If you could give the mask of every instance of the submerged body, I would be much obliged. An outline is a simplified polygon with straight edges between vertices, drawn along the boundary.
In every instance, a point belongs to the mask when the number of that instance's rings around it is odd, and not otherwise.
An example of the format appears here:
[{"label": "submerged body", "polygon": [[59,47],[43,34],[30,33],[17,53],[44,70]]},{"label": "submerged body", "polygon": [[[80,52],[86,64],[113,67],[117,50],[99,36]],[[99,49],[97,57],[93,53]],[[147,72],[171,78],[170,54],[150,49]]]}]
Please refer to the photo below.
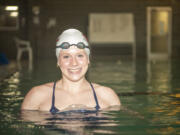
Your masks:
[{"label": "submerged body", "polygon": [[[82,105],[88,108],[93,108],[97,105],[97,101],[100,109],[106,108],[110,106],[120,105],[120,101],[118,97],[114,91],[110,88],[93,83],[91,84],[86,80],[85,75],[88,69],[90,63],[89,58],[89,53],[88,46],[87,42],[84,37],[79,31],[70,29],[61,35],[57,43],[58,50],[56,50],[57,58],[58,59],[57,63],[62,73],[62,78],[54,84],[53,82],[34,87],[29,92],[26,96],[23,102],[21,109],[26,110],[33,110],[50,111],[53,104],[54,105],[57,110],[63,110],[69,107],[69,106],[73,106]],[[66,44],[63,44],[67,42],[70,42],[69,46]],[[53,96],[55,98],[53,103]],[[95,97],[98,98],[96,102]],[[63,47],[62,45],[67,45]],[[54,86],[54,91],[53,89]],[[54,92],[54,96],[53,95]]]}]

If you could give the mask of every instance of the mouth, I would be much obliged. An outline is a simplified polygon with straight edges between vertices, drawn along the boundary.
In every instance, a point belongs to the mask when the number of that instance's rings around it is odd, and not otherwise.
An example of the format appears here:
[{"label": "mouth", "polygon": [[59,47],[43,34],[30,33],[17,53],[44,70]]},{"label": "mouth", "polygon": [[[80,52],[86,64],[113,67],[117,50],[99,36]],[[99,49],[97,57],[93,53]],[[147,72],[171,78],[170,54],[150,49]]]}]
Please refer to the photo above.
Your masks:
[{"label": "mouth", "polygon": [[82,68],[71,68],[67,70],[69,71],[69,72],[73,74],[79,74],[81,72]]}]

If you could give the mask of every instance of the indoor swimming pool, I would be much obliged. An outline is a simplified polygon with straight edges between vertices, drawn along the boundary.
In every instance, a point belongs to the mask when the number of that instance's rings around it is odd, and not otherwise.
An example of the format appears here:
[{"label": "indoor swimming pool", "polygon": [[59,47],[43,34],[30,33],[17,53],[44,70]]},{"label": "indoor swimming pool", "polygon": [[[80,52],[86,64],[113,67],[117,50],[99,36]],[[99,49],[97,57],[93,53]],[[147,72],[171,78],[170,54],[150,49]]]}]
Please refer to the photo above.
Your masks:
[{"label": "indoor swimming pool", "polygon": [[32,69],[28,71],[28,64],[22,64],[21,69],[16,72],[7,78],[0,82],[0,115],[1,119],[0,126],[0,135],[15,135],[13,134],[21,135],[58,135],[62,134],[83,135],[110,135],[114,134],[121,135],[171,135],[180,134],[180,70],[180,63],[178,60],[164,61],[155,61],[149,62],[145,60],[140,60],[133,62],[125,57],[115,56],[108,57],[103,56],[99,56],[92,59],[87,77],[91,82],[95,82],[112,88],[116,91],[122,103],[121,109],[117,111],[116,109],[111,108],[95,113],[76,113],[70,112],[52,115],[48,112],[32,111],[26,111],[20,112],[20,107],[25,95],[33,86],[57,80],[60,78],[60,72],[56,65],[56,60],[44,60],[35,62]]}]

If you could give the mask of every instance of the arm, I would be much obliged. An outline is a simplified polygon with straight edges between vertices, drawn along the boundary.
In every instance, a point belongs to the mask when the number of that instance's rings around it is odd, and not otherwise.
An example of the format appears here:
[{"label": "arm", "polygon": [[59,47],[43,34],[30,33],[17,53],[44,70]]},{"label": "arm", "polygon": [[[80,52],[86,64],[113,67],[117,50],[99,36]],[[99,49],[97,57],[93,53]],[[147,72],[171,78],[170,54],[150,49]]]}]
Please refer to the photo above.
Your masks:
[{"label": "arm", "polygon": [[120,100],[116,93],[114,92],[115,91],[110,88],[105,89],[108,91],[106,91],[107,93],[105,97],[108,102],[109,100],[109,105],[112,106],[119,105],[120,107],[121,103]]},{"label": "arm", "polygon": [[33,87],[28,93],[25,97],[21,107],[21,110],[38,110],[39,108],[39,106],[41,102],[40,99],[41,101],[41,95],[39,87]]},{"label": "arm", "polygon": [[103,104],[105,104],[105,109],[106,107],[115,106],[120,106],[121,104],[121,103],[118,96],[116,96],[118,95],[114,92],[115,91],[110,88],[102,86],[102,87],[99,88],[98,93],[99,98],[100,97],[102,105]]}]

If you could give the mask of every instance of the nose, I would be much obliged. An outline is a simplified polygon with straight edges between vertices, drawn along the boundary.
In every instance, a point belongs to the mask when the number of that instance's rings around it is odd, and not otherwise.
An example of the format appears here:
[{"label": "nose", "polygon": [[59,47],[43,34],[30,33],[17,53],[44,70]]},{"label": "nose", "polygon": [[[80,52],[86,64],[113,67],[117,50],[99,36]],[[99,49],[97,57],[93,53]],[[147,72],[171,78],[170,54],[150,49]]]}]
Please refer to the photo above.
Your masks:
[{"label": "nose", "polygon": [[74,66],[78,65],[78,63],[76,57],[73,57],[72,62],[73,67]]}]

